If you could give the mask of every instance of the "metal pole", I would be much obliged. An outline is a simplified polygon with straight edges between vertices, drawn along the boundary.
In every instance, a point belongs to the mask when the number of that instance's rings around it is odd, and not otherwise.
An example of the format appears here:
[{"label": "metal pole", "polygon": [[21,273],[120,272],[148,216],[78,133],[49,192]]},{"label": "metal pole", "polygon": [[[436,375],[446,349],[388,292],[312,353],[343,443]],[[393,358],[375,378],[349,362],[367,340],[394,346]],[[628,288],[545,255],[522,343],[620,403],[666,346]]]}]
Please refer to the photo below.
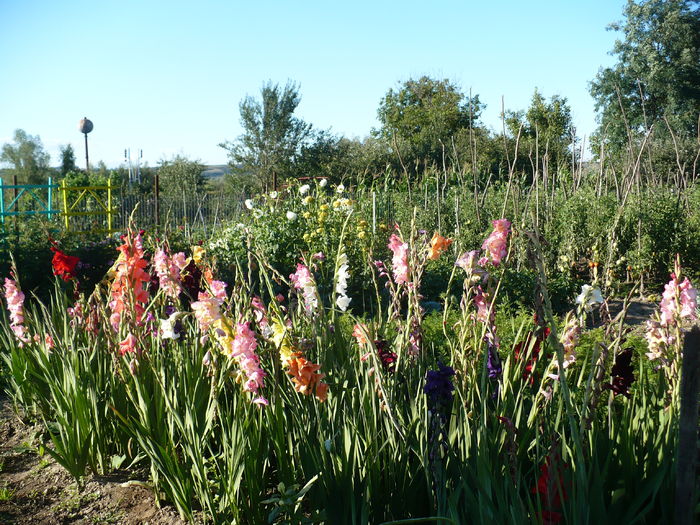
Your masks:
[{"label": "metal pole", "polygon": [[48,219],[51,220],[52,218],[52,190],[53,180],[51,176],[49,176],[48,179],[48,190],[47,203]]},{"label": "metal pole", "polygon": [[89,166],[88,147],[88,140],[87,133],[84,133],[85,141],[85,149],[86,167],[86,171],[90,172],[89,171]]},{"label": "metal pole", "polygon": [[3,226],[4,227],[5,218],[4,199],[5,199],[4,194],[4,183],[2,178],[0,178],[0,222]]},{"label": "metal pole", "polygon": [[160,224],[159,217],[160,219],[159,195],[159,174],[157,169],[154,176],[154,187],[155,209],[155,224],[158,228]]}]

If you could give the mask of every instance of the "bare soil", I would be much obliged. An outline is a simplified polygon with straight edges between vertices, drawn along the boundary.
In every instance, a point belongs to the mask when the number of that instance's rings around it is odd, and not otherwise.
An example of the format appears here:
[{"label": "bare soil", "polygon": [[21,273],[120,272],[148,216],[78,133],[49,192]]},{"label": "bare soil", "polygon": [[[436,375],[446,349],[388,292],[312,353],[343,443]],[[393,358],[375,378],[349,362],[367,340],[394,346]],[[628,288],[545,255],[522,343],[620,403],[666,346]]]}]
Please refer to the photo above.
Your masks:
[{"label": "bare soil", "polygon": [[127,474],[104,477],[90,476],[80,488],[63,468],[47,455],[40,456],[37,452],[39,428],[24,423],[12,410],[11,402],[4,395],[0,400],[0,524],[69,524],[184,525],[175,509],[169,506],[158,507],[152,491],[141,481],[129,479]]}]

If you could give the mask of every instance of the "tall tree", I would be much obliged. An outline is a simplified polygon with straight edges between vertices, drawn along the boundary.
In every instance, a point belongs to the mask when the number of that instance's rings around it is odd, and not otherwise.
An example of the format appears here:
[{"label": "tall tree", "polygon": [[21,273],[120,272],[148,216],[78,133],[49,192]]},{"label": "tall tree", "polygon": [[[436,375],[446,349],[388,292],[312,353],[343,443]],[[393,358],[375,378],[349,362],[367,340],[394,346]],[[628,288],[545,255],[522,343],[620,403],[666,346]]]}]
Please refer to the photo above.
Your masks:
[{"label": "tall tree", "polygon": [[637,2],[628,0],[624,10],[624,20],[610,25],[608,29],[622,32],[622,39],[616,41],[611,54],[618,58],[614,66],[601,69],[590,85],[590,92],[595,100],[600,126],[596,139],[598,147],[603,139],[607,139],[610,150],[623,150],[631,139],[655,126],[658,131],[666,126],[665,118],[677,132],[688,135],[696,135],[700,110],[700,3],[696,0],[645,0]]},{"label": "tall tree", "polygon": [[252,176],[263,182],[265,187],[277,188],[280,175],[288,171],[292,162],[311,132],[311,126],[293,115],[301,100],[298,85],[289,81],[284,88],[269,81],[262,86],[260,100],[247,96],[240,104],[239,109],[244,133],[234,142],[226,142],[219,145],[228,151],[233,174],[240,176]]},{"label": "tall tree", "polygon": [[437,80],[424,76],[416,80],[411,79],[401,84],[397,90],[390,89],[382,100],[378,110],[378,118],[382,125],[379,133],[397,153],[404,168],[412,170],[420,163],[424,166],[432,164],[442,165],[443,159],[450,156],[452,150],[451,139],[459,130],[474,126],[485,106],[479,100],[478,94],[470,97],[464,95],[457,86],[447,79]]},{"label": "tall tree", "polygon": [[[548,101],[536,88],[529,107],[526,111],[511,112],[505,121],[511,136],[516,137],[519,133],[521,141],[520,153],[527,154],[528,148],[534,158],[535,152],[540,161],[546,162],[553,168],[559,170],[568,166],[571,158],[571,144],[575,139],[570,107],[566,98],[555,95]],[[523,165],[526,169],[531,168],[531,164],[528,158]]]},{"label": "tall tree", "polygon": [[69,172],[73,171],[77,171],[76,160],[74,150],[71,144],[67,144],[59,147],[61,159],[61,175],[64,176]]},{"label": "tall tree", "polygon": [[0,162],[6,163],[11,165],[11,173],[17,176],[18,182],[30,184],[40,184],[45,183],[49,172],[49,166],[50,156],[44,149],[39,136],[32,136],[28,134],[23,130],[17,129],[14,135],[14,144],[4,144],[0,156]]},{"label": "tall tree", "polygon": [[203,174],[206,168],[199,160],[191,160],[179,154],[170,160],[162,160],[158,171],[159,181],[162,194],[167,195],[182,196],[183,194],[192,195],[204,189],[206,185],[206,180]]}]

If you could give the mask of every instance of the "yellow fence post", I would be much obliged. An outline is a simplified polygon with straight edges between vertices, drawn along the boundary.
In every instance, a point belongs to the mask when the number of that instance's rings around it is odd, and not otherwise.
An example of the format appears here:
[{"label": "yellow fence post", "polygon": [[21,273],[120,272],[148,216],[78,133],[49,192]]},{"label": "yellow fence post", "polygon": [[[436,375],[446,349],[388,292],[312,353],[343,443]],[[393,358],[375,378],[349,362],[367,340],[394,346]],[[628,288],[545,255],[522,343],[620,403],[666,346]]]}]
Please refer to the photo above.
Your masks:
[{"label": "yellow fence post", "polygon": [[63,206],[64,224],[66,231],[70,231],[69,221],[69,217],[68,215],[69,211],[67,193],[67,188],[65,179],[61,181],[61,189],[63,197],[62,202],[63,200]]}]

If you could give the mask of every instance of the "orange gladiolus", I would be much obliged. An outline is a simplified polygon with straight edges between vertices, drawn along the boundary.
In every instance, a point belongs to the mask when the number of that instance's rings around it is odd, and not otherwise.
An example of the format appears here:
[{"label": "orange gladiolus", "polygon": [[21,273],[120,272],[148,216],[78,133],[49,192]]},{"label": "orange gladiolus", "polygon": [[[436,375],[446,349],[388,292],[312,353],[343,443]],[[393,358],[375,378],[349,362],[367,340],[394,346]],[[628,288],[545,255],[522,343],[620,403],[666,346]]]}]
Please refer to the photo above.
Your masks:
[{"label": "orange gladiolus", "polygon": [[291,376],[297,392],[308,395],[315,391],[316,397],[321,401],[325,401],[327,397],[328,387],[325,383],[321,382],[325,374],[318,372],[320,365],[315,364],[300,356],[289,360],[289,368],[288,372]]},{"label": "orange gladiolus", "polygon": [[441,253],[447,250],[452,243],[452,239],[445,238],[436,232],[433,236],[430,243],[430,251],[428,257],[429,259],[434,260],[438,259]]},{"label": "orange gladiolus", "polygon": [[352,333],[352,336],[356,338],[358,344],[361,345],[365,344],[368,342],[365,334],[367,330],[366,326],[360,324],[356,324]]}]

